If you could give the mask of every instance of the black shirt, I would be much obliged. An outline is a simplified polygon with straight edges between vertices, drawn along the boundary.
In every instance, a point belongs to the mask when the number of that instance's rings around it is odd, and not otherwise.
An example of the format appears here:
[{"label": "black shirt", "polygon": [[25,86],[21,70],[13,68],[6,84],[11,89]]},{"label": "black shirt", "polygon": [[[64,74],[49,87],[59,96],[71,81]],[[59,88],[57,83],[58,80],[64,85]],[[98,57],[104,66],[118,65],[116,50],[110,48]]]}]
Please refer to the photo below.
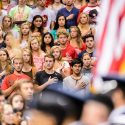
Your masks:
[{"label": "black shirt", "polygon": [[41,85],[47,82],[50,76],[52,77],[50,78],[56,78],[59,80],[57,82],[52,84],[47,87],[48,88],[61,89],[62,87],[62,82],[63,80],[62,75],[56,72],[52,73],[54,74],[49,74],[44,71],[40,71],[36,73],[35,81],[36,81],[38,85]]}]

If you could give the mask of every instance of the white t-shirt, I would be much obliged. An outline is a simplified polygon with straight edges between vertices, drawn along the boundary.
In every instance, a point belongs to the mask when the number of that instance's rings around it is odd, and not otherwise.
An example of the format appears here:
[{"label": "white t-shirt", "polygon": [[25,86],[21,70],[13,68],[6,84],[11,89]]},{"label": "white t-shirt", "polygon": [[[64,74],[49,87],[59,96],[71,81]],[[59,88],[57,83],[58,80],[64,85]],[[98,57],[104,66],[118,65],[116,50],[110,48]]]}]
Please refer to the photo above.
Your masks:
[{"label": "white t-shirt", "polygon": [[92,6],[87,6],[83,11],[83,13],[85,13],[89,14],[90,11],[96,9],[99,14],[100,8],[99,6],[90,7]]},{"label": "white t-shirt", "polygon": [[43,9],[41,9],[37,7],[38,8],[33,9],[30,14],[28,20],[30,22],[32,22],[34,16],[38,15],[42,16],[45,15],[49,18],[48,19],[46,28],[49,30],[50,30],[50,26],[51,22],[55,21],[56,17],[54,13],[55,12],[47,8]]}]

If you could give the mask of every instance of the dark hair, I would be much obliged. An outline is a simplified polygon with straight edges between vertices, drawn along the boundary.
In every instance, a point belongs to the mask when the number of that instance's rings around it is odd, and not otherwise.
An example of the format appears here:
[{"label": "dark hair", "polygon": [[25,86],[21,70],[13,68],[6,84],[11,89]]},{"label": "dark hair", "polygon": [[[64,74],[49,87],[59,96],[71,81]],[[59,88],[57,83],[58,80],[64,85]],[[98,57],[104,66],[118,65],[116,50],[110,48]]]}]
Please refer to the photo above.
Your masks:
[{"label": "dark hair", "polygon": [[81,64],[81,68],[83,65],[83,63],[81,59],[78,58],[74,59],[71,63],[71,67],[72,67],[76,64]]},{"label": "dark hair", "polygon": [[50,35],[51,39],[51,42],[49,44],[50,47],[54,46],[54,39],[51,33],[47,32],[43,35],[42,41],[41,48],[45,53],[46,51],[46,45],[44,41],[44,37],[47,35]]},{"label": "dark hair", "polygon": [[[42,22],[43,22],[42,16],[38,15],[34,16],[32,21],[31,28],[32,33],[35,29],[34,21],[38,18],[41,18]],[[43,35],[43,27],[42,24],[39,28],[38,26],[38,32],[42,33],[40,34]]]},{"label": "dark hair", "polygon": [[67,30],[67,22],[66,21],[67,21],[65,16],[64,15],[58,15],[56,18],[56,22],[54,28],[54,30],[57,30],[59,28],[58,19],[62,16],[65,18],[65,25],[64,26]]},{"label": "dark hair", "polygon": [[84,40],[86,43],[86,39],[92,37],[94,41],[94,35],[90,34],[84,36]]},{"label": "dark hair", "polygon": [[113,102],[112,101],[110,97],[102,94],[96,94],[98,95],[94,95],[89,98],[88,97],[88,101],[92,101],[90,100],[98,102],[104,105],[108,108],[109,112],[110,113],[114,108]]}]

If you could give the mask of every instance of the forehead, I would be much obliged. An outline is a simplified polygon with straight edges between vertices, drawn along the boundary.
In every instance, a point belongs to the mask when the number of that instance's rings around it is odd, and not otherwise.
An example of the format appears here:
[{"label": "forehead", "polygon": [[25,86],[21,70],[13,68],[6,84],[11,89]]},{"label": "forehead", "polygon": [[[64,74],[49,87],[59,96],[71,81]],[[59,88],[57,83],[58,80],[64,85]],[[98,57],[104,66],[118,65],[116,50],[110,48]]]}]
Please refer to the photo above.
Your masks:
[{"label": "forehead", "polygon": [[53,61],[54,59],[49,57],[45,57],[45,61]]},{"label": "forehead", "polygon": [[83,59],[86,58],[90,58],[90,56],[89,55],[85,55],[84,54]]},{"label": "forehead", "polygon": [[4,54],[2,53],[6,54],[6,52],[2,50],[0,50],[0,54]]},{"label": "forehead", "polygon": [[33,43],[37,43],[39,42],[35,39],[31,41],[31,45]]},{"label": "forehead", "polygon": [[13,63],[23,63],[23,59],[15,59],[14,58]]},{"label": "forehead", "polygon": [[21,84],[21,88],[32,87],[33,87],[33,83],[31,82],[25,82]]},{"label": "forehead", "polygon": [[72,65],[74,66],[80,66],[81,68],[81,63],[77,64]]},{"label": "forehead", "polygon": [[86,38],[86,41],[90,40],[94,41],[93,37],[90,37]]}]

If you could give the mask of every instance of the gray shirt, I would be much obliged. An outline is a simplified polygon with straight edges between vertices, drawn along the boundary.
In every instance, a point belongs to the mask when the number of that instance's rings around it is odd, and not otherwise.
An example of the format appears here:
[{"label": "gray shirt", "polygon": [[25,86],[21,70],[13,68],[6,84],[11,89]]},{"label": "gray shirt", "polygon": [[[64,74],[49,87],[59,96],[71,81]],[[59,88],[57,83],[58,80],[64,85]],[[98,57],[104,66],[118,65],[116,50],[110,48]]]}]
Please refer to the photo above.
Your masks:
[{"label": "gray shirt", "polygon": [[[80,95],[84,95],[88,93],[89,91],[89,86],[90,82],[88,77],[83,75],[82,75],[80,79],[78,80],[73,79],[72,76],[67,76],[69,77],[64,78],[63,83],[63,89],[71,92],[76,92],[76,94]],[[82,82],[86,84],[86,87],[77,91],[75,89],[76,84],[81,83],[82,83]]]}]

